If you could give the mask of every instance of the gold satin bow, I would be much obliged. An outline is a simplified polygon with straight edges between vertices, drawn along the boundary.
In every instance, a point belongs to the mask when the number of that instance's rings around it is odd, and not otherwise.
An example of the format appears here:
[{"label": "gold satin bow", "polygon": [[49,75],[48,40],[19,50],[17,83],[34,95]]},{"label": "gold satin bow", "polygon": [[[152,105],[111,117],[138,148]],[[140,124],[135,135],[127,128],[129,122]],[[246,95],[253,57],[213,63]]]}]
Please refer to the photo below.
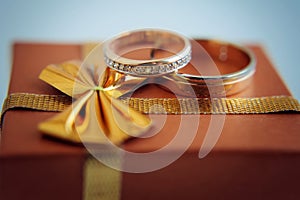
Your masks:
[{"label": "gold satin bow", "polygon": [[68,62],[63,64],[47,66],[41,73],[39,78],[49,84],[76,100],[67,109],[48,120],[39,124],[39,129],[45,134],[54,137],[69,141],[76,142],[106,143],[110,141],[115,144],[119,144],[123,142],[128,138],[137,136],[146,131],[151,126],[151,120],[146,116],[134,110],[116,98],[130,90],[129,86],[125,89],[116,84],[120,81],[115,78],[122,80],[122,76],[114,76],[114,81],[110,80],[110,73],[114,73],[111,70],[107,69],[102,77],[98,66],[92,64],[87,67],[82,67],[77,63]]}]

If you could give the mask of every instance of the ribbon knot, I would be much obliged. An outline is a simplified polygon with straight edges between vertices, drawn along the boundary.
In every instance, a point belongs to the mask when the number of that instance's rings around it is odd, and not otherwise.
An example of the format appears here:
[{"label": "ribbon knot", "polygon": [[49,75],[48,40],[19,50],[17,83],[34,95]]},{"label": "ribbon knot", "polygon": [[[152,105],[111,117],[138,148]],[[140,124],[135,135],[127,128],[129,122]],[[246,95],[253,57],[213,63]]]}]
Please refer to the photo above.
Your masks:
[{"label": "ribbon knot", "polygon": [[96,86],[92,88],[92,90],[97,91],[104,91],[104,88],[103,88],[99,86]]}]

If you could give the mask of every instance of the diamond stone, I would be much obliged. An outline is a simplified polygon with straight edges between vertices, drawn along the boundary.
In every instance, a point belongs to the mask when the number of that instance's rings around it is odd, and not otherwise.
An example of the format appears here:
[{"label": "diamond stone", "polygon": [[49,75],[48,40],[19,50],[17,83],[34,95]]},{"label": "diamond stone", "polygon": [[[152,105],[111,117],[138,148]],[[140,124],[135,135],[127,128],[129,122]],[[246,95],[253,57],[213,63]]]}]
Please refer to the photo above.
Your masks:
[{"label": "diamond stone", "polygon": [[153,66],[152,69],[152,74],[157,74],[159,71],[160,66]]},{"label": "diamond stone", "polygon": [[118,68],[119,64],[120,63],[116,63],[112,66],[114,66],[114,68]]},{"label": "diamond stone", "polygon": [[111,60],[109,60],[108,65],[112,67],[114,64],[115,63]]},{"label": "diamond stone", "polygon": [[129,71],[127,72],[131,71],[132,66],[128,65],[126,66],[124,66],[124,70]]},{"label": "diamond stone", "polygon": [[159,68],[159,72],[165,72],[166,70],[167,65],[160,65]]},{"label": "diamond stone", "polygon": [[[124,65],[122,65],[122,69],[124,71],[129,71],[128,68],[128,66]],[[121,66],[119,67],[120,69],[121,67]]]},{"label": "diamond stone", "polygon": [[167,72],[171,71],[174,67],[173,68],[173,64],[169,64],[167,65],[166,66],[165,72],[166,71]]},{"label": "diamond stone", "polygon": [[145,66],[145,70],[144,73],[147,74],[151,74],[153,70],[152,66]]},{"label": "diamond stone", "polygon": [[134,72],[138,74],[142,74],[144,71],[143,67],[139,66],[135,66],[137,67],[134,67]]},{"label": "diamond stone", "polygon": [[124,65],[122,64],[120,64],[119,67],[120,70],[123,70],[124,69]]}]

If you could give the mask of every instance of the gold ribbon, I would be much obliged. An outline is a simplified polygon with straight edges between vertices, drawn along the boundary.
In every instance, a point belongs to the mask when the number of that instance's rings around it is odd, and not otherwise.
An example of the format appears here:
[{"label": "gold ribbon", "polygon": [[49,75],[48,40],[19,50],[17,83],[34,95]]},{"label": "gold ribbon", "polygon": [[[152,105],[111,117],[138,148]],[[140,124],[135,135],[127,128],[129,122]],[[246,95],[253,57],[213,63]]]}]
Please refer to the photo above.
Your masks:
[{"label": "gold ribbon", "polygon": [[[83,175],[84,173],[83,188],[83,200],[97,200],[101,199],[106,200],[116,200],[120,199],[121,195],[121,183],[122,173],[103,164],[92,156],[89,156],[85,162],[84,166],[84,170]],[[112,155],[108,151],[109,159],[114,159],[116,163],[119,162],[120,158],[114,154]],[[107,153],[106,151],[102,153]]]},{"label": "gold ribbon", "polygon": [[[212,100],[208,98],[183,98],[179,99],[173,98],[122,98],[119,100],[128,105],[133,109],[144,114],[260,114],[284,112],[300,112],[300,105],[298,101],[292,97],[288,96],[272,96],[268,97],[244,98],[213,98]],[[18,93],[13,93],[6,98],[3,105],[2,115],[8,110],[12,109],[23,108],[45,111],[61,112],[71,105],[72,101],[70,97],[63,95],[46,95],[40,94]]]}]

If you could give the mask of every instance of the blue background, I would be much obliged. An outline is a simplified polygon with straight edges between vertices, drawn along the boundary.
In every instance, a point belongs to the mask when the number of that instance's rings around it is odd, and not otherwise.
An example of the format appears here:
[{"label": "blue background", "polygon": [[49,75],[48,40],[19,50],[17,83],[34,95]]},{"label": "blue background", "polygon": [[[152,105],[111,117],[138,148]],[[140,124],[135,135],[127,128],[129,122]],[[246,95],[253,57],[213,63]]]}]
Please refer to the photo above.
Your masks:
[{"label": "blue background", "polygon": [[150,0],[146,1],[102,1],[88,0],[84,1],[76,0],[63,1],[59,0],[43,1],[36,0],[18,1],[14,0],[0,1],[0,83],[1,87],[0,94],[1,103],[6,95],[9,81],[11,62],[11,46],[14,41],[69,42],[82,42],[106,39],[120,32],[130,29],[154,27],[174,30],[191,37],[205,37],[222,39],[240,43],[259,43],[263,45],[269,56],[296,98],[300,99],[299,75],[300,71],[299,59],[300,55],[300,1],[294,0],[281,1],[277,0],[262,1],[258,0],[245,1],[227,0],[215,0],[203,1],[199,0],[163,1]]}]

